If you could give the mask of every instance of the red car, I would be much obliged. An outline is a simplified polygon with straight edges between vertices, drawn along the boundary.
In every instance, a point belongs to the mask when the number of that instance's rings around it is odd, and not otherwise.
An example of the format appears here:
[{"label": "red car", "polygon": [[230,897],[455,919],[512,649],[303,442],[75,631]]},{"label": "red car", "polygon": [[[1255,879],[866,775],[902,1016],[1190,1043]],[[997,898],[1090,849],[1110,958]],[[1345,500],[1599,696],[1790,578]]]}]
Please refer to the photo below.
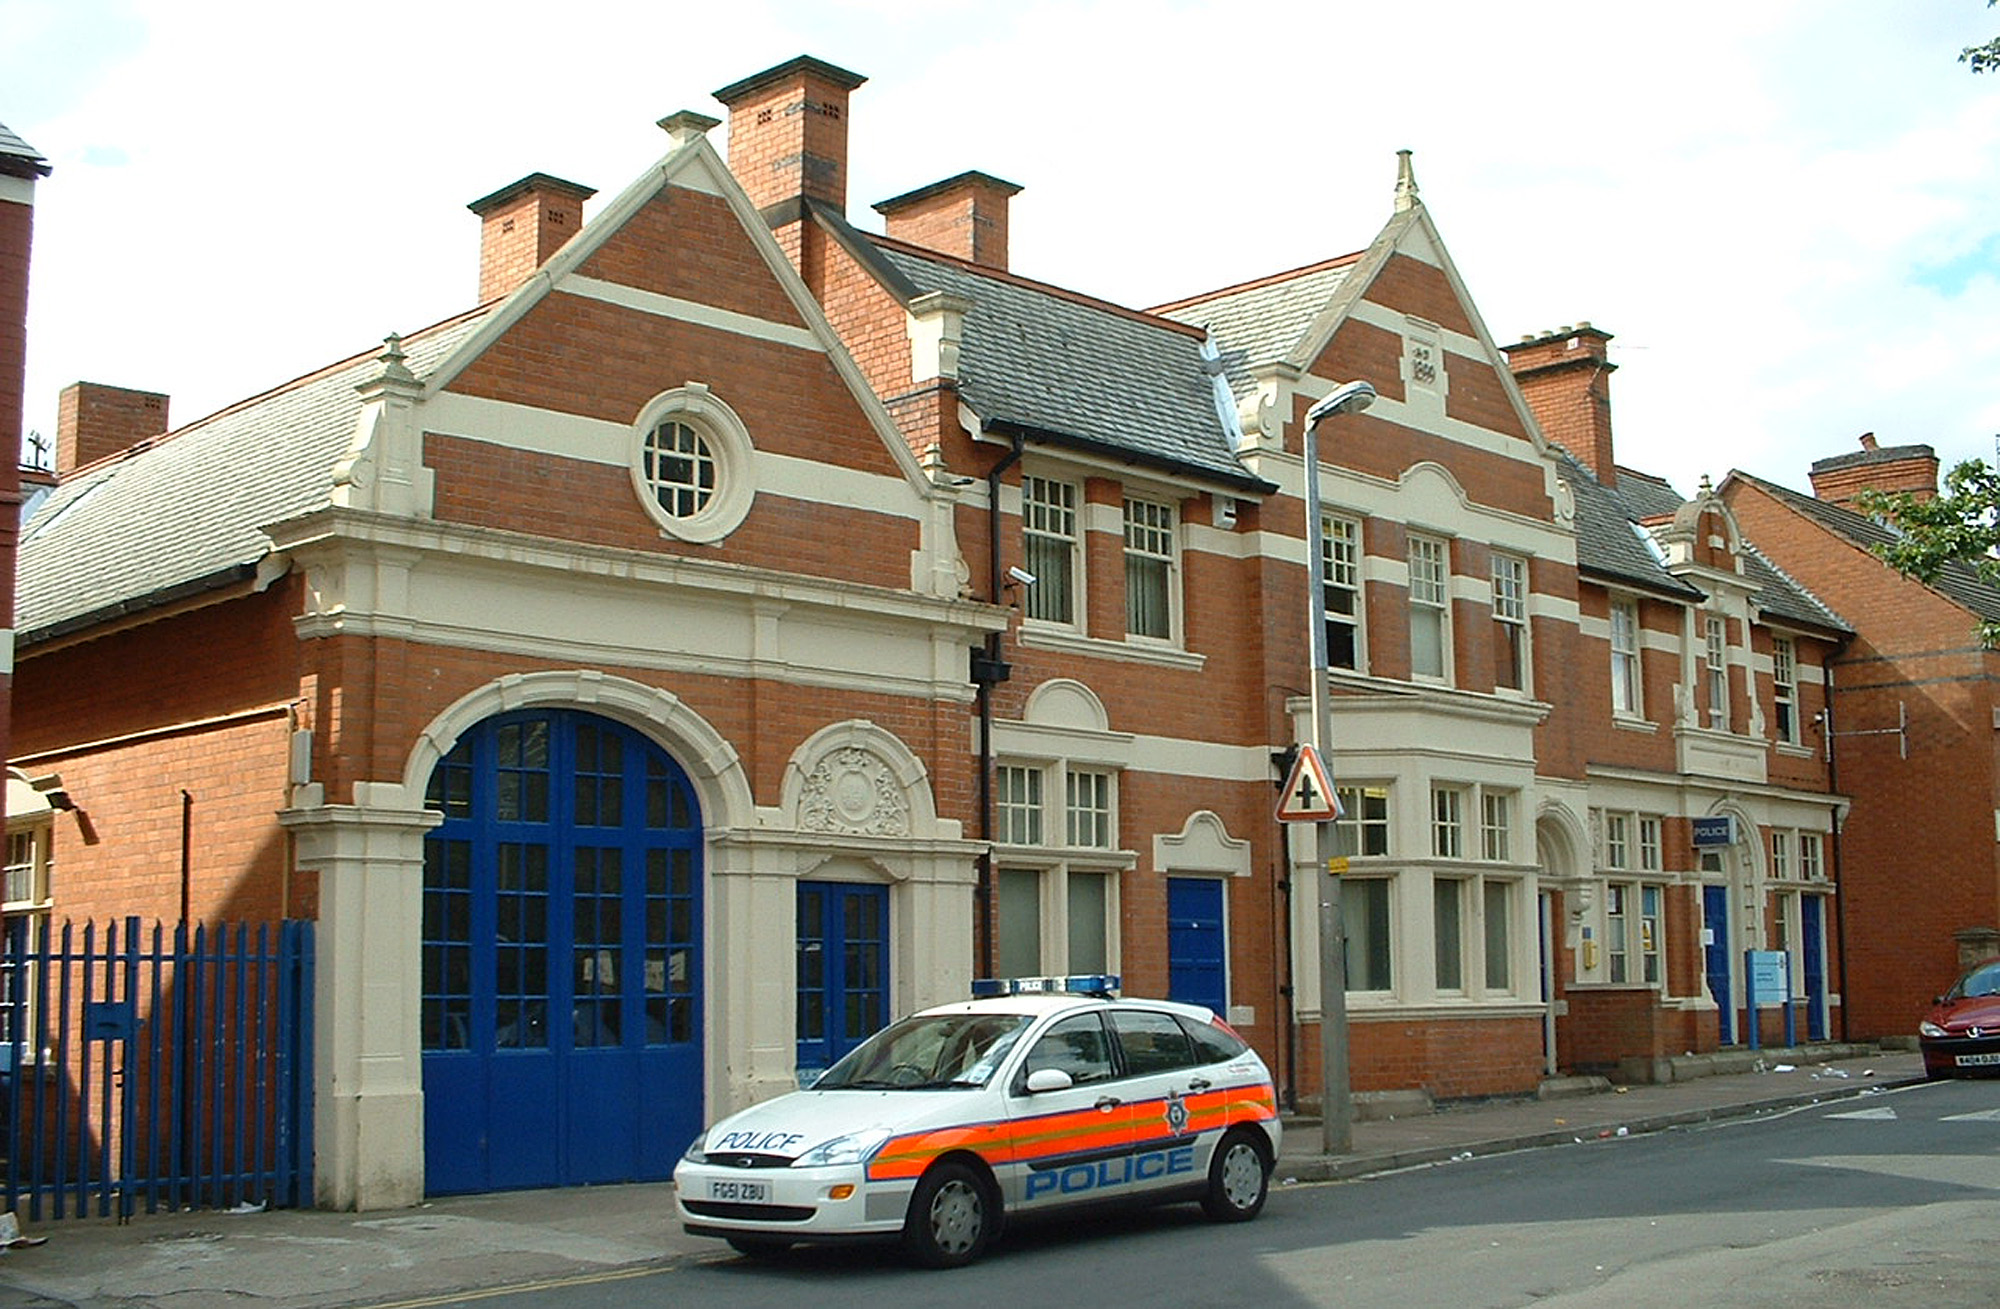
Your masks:
[{"label": "red car", "polygon": [[2000,959],[1991,959],[1970,969],[1941,997],[1918,1027],[1926,1075],[1931,1078],[1976,1075],[2000,1075]]}]

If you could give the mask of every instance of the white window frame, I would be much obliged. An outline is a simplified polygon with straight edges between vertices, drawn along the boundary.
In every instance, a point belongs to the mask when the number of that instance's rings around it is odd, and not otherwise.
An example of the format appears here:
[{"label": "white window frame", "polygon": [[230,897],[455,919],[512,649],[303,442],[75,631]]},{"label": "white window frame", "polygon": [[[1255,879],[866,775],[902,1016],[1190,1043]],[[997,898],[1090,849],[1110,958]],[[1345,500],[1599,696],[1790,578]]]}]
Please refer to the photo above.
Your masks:
[{"label": "white window frame", "polygon": [[[1177,556],[1178,516],[1174,505],[1127,495],[1122,505],[1126,594],[1126,637],[1146,641],[1175,642],[1179,631],[1179,570]],[[1160,631],[1139,631],[1139,613],[1135,607],[1141,593],[1134,580],[1156,584],[1162,612],[1159,616]]]},{"label": "white window frame", "polygon": [[[1496,687],[1502,690],[1532,695],[1532,657],[1528,608],[1529,569],[1525,557],[1495,551],[1492,556],[1492,606],[1497,650],[1504,657],[1496,659]],[[1500,677],[1499,670],[1511,661],[1518,675],[1511,685]]]},{"label": "white window frame", "polygon": [[[1366,672],[1366,645],[1365,590],[1362,577],[1362,523],[1356,518],[1327,513],[1322,517],[1321,580],[1326,600],[1328,666]],[[1333,636],[1337,627],[1346,635],[1349,648],[1343,660]]]},{"label": "white window frame", "polygon": [[1072,848],[1107,849],[1114,848],[1117,828],[1113,796],[1115,792],[1115,774],[1108,770],[1068,766],[1063,769],[1065,791],[1064,814],[1066,845]]},{"label": "white window frame", "polygon": [[1437,859],[1457,860],[1465,858],[1465,826],[1464,815],[1466,787],[1448,784],[1434,784],[1432,788],[1431,812],[1432,854]]},{"label": "white window frame", "polygon": [[1631,718],[1644,717],[1641,649],[1642,643],[1639,608],[1636,601],[1628,598],[1613,598],[1610,604],[1608,620],[1612,709],[1615,716]]},{"label": "white window frame", "polygon": [[[50,923],[53,906],[53,816],[45,809],[27,820],[8,823],[4,883],[4,916],[10,923],[24,919],[30,947],[41,940]],[[0,1039],[20,1039],[23,1060],[38,1063],[44,1056],[38,1035],[40,1026],[36,1000],[42,988],[35,961],[31,956],[24,967],[13,971],[5,981],[21,987],[19,995],[0,993],[0,1007],[4,1007],[4,1021],[0,1021]]]},{"label": "white window frame", "polygon": [[1604,978],[1613,985],[1643,985],[1664,991],[1664,882],[1620,878],[1606,881],[1603,914],[1604,931]]},{"label": "white window frame", "polygon": [[[1388,998],[1394,994],[1398,976],[1397,901],[1403,880],[1393,875],[1370,875],[1343,878],[1343,922],[1346,940],[1343,956],[1347,994]],[[1357,961],[1372,972],[1365,980],[1381,985],[1354,986]],[[1372,976],[1375,950],[1380,950],[1383,977]]]},{"label": "white window frame", "polygon": [[1824,881],[1826,877],[1821,834],[1814,832],[1802,831],[1798,834],[1800,877],[1806,881]]},{"label": "white window frame", "polygon": [[1708,699],[1707,724],[1712,731],[1729,731],[1731,727],[1728,684],[1726,619],[1715,615],[1705,615],[1704,659]]},{"label": "white window frame", "polygon": [[[1412,680],[1452,683],[1454,662],[1451,616],[1451,565],[1450,542],[1443,538],[1413,533],[1408,537],[1408,601],[1410,617],[1410,656]],[[1435,668],[1426,667],[1419,654],[1435,642]]]},{"label": "white window frame", "polygon": [[[1454,996],[1466,994],[1470,950],[1466,947],[1471,915],[1467,904],[1479,884],[1476,878],[1438,875],[1432,878],[1433,982],[1439,995]],[[1457,975],[1448,979],[1446,975],[1448,962]],[[1449,923],[1445,910],[1450,906]]]},{"label": "white window frame", "polygon": [[1513,813],[1513,793],[1495,788],[1481,788],[1479,794],[1481,847],[1480,858],[1493,862],[1506,862],[1511,861]]},{"label": "white window frame", "polygon": [[1800,743],[1800,728],[1798,706],[1796,643],[1789,637],[1774,637],[1772,650],[1774,725],[1776,739],[1783,744],[1796,745]]},{"label": "white window frame", "polygon": [[1081,487],[1075,482],[1037,474],[1024,474],[1021,492],[1023,543],[1026,568],[1037,580],[1028,588],[1023,613],[1030,621],[1080,629],[1084,614],[1082,565],[1083,551],[1082,519],[1083,499]]},{"label": "white window frame", "polygon": [[1358,782],[1334,787],[1342,813],[1334,820],[1333,833],[1336,853],[1346,857],[1386,857],[1393,853],[1393,788],[1387,783]]},{"label": "white window frame", "polygon": [[1771,877],[1778,880],[1789,881],[1794,879],[1794,866],[1792,858],[1792,834],[1788,831],[1780,829],[1770,832]]}]

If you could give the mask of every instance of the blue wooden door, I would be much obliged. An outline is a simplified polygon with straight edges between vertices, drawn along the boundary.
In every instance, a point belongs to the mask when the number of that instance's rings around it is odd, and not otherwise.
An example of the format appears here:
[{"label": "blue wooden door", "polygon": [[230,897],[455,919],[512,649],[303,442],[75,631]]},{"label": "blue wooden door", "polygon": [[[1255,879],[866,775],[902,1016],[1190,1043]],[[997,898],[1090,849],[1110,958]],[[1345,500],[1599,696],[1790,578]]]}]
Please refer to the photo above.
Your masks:
[{"label": "blue wooden door", "polygon": [[1168,878],[1168,937],[1169,999],[1203,1005],[1220,1014],[1226,1014],[1226,944],[1222,880],[1213,878]]},{"label": "blue wooden door", "polygon": [[623,725],[575,711],[545,710],[496,716],[468,733],[434,771],[427,799],[445,818],[425,842],[422,1035],[424,1054],[426,1190],[437,1193],[666,1179],[685,1144],[703,1127],[700,991],[701,821],[683,770],[658,747]]},{"label": "blue wooden door", "polygon": [[800,882],[798,894],[797,991],[797,1066],[802,1082],[826,1068],[888,1022],[888,894],[885,886],[824,882]]},{"label": "blue wooden door", "polygon": [[1803,934],[1802,951],[1808,1040],[1815,1041],[1825,1040],[1827,1036],[1826,973],[1824,942],[1823,897],[1808,894],[1801,897]]},{"label": "blue wooden door", "polygon": [[1725,1045],[1734,1044],[1734,1004],[1730,986],[1731,959],[1727,887],[1707,886],[1703,888],[1704,926],[1709,936],[1703,952],[1708,985],[1718,1008],[1720,1042]]}]

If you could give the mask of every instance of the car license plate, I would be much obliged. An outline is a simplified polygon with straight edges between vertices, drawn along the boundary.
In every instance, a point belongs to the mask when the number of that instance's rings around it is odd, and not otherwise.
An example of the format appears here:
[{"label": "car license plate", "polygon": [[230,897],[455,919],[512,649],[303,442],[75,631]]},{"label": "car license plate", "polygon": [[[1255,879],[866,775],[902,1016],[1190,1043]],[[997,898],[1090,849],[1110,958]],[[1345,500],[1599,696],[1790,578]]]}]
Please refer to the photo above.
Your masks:
[{"label": "car license plate", "polygon": [[1956,1056],[1956,1065],[1961,1067],[1984,1066],[2000,1066],[2000,1052],[1990,1052],[1986,1053],[1962,1054]]},{"label": "car license plate", "polygon": [[770,1183],[759,1180],[712,1180],[710,1190],[711,1200],[747,1203],[764,1203],[770,1200]]}]

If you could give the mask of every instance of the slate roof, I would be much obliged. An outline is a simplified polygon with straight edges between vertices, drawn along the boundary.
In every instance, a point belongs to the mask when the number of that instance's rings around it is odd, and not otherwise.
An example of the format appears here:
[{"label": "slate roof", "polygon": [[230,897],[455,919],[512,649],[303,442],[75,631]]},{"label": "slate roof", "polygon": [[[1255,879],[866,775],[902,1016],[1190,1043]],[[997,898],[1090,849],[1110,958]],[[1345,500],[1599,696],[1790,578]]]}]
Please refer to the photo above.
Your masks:
[{"label": "slate roof", "polygon": [[[19,551],[16,629],[25,644],[249,577],[271,548],[260,528],[328,503],[333,465],[347,453],[360,411],[356,385],[379,374],[379,347],[248,400],[64,478],[24,525]],[[407,366],[421,379],[470,334],[485,316],[484,309],[403,338]]]},{"label": "slate roof", "polygon": [[1161,316],[1207,329],[1216,337],[1231,390],[1240,398],[1255,389],[1253,365],[1289,357],[1358,263],[1358,254],[1254,283],[1175,302],[1153,311]]},{"label": "slate roof", "polygon": [[[1560,473],[1572,487],[1577,501],[1579,567],[1584,571],[1660,590],[1658,579],[1663,575],[1673,583],[1669,593],[1684,598],[1700,597],[1701,591],[1673,576],[1641,536],[1646,521],[1670,520],[1686,501],[1669,483],[1652,475],[1619,467],[1616,487],[1605,488],[1588,468],[1564,451]],[[1851,627],[1802,585],[1791,578],[1746,540],[1742,554],[1744,579],[1753,589],[1752,601],[1765,616],[1841,633],[1851,633]],[[1614,518],[1623,517],[1622,532]]]},{"label": "slate roof", "polygon": [[[1698,600],[1704,593],[1673,575],[1638,526],[1638,518],[1653,516],[1662,491],[1673,493],[1657,480],[1622,476],[1617,489],[1604,486],[1587,467],[1557,446],[1550,447],[1559,456],[1558,474],[1571,487],[1576,505],[1577,552],[1580,571],[1638,587],[1682,601]],[[1629,494],[1649,507],[1642,510],[1627,502]],[[1673,509],[1683,502],[1674,495]]]},{"label": "slate roof", "polygon": [[[1778,485],[1733,469],[1730,477],[1752,485],[1837,536],[1865,550],[1895,541],[1896,533],[1878,521],[1844,507]],[[1972,566],[1956,561],[1947,564],[1931,587],[1984,621],[2000,621],[2000,590],[1982,580]]]},{"label": "slate roof", "polygon": [[959,360],[959,390],[989,427],[1018,429],[1045,442],[1139,459],[1170,470],[1266,494],[1274,488],[1250,472],[1235,453],[1233,434],[1225,429],[1197,335],[1151,316],[870,235],[864,238],[898,290],[963,295],[973,304],[964,321]]},{"label": "slate roof", "polygon": [[0,173],[22,177],[48,176],[52,168],[43,156],[3,124],[0,124]]}]

